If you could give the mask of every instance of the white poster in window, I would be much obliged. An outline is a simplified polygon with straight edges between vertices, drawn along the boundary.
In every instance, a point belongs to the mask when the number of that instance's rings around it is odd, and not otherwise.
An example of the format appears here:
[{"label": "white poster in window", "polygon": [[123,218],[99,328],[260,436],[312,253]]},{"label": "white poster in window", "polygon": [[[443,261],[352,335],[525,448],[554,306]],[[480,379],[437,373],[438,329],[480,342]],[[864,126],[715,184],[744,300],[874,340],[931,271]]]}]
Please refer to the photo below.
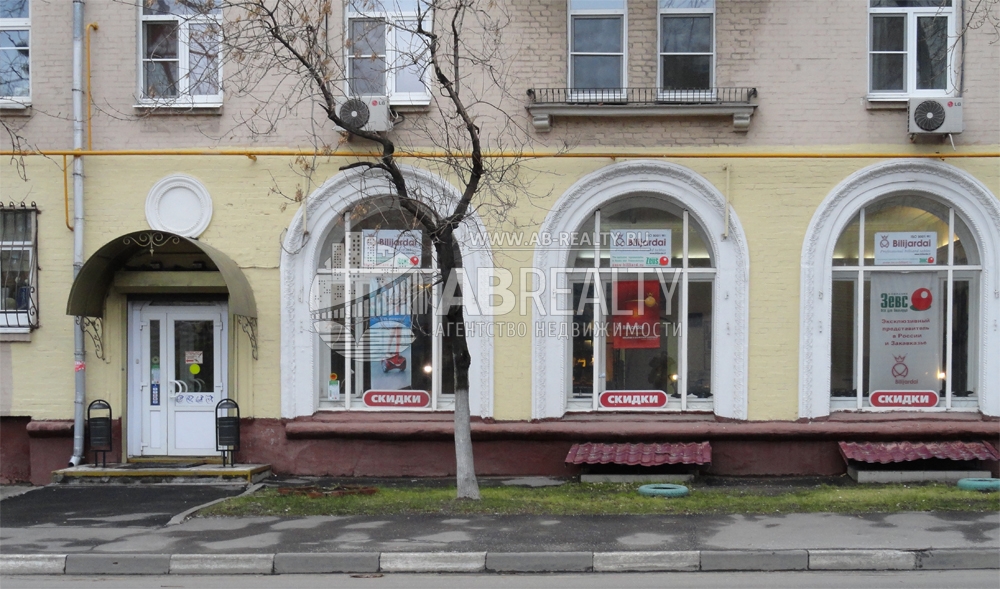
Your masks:
[{"label": "white poster in window", "polygon": [[892,265],[932,265],[936,263],[937,247],[937,232],[876,232],[874,237],[875,247],[875,266]]},{"label": "white poster in window", "polygon": [[610,266],[616,268],[643,267],[671,267],[671,256],[672,235],[671,230],[611,230],[609,234],[610,240]]},{"label": "white poster in window", "polygon": [[417,268],[421,267],[422,243],[422,232],[418,230],[362,230],[362,268]]},{"label": "white poster in window", "polygon": [[939,375],[941,369],[943,308],[938,276],[933,273],[873,273],[871,279],[871,304],[869,379],[870,399],[872,406],[891,407],[928,407],[936,405],[941,382]]}]

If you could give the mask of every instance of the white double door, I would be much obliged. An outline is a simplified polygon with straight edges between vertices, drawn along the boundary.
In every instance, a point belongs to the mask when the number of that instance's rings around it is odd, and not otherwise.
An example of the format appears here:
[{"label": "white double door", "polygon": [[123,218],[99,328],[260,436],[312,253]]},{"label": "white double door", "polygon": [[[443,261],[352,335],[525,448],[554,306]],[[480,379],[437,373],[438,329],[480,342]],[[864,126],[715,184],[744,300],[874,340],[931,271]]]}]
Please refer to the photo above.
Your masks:
[{"label": "white double door", "polygon": [[227,397],[227,335],[228,309],[225,303],[189,305],[163,305],[147,302],[134,302],[130,304],[129,365],[129,456],[203,456],[217,454],[215,439],[215,407],[220,400]]}]

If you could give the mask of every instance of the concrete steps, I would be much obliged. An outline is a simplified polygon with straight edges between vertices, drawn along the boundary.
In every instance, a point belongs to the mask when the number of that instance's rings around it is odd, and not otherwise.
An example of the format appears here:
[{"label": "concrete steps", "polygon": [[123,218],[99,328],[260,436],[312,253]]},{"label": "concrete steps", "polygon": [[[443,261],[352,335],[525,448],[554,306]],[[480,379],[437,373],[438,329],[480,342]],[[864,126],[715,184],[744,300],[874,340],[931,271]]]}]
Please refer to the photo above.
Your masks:
[{"label": "concrete steps", "polygon": [[52,474],[52,483],[75,484],[181,483],[242,483],[251,484],[268,478],[271,474],[271,466],[267,464],[240,464],[233,466],[223,466],[220,460],[211,458],[207,459],[151,459],[145,458],[121,464],[109,464],[105,466],[88,464],[56,470]]}]

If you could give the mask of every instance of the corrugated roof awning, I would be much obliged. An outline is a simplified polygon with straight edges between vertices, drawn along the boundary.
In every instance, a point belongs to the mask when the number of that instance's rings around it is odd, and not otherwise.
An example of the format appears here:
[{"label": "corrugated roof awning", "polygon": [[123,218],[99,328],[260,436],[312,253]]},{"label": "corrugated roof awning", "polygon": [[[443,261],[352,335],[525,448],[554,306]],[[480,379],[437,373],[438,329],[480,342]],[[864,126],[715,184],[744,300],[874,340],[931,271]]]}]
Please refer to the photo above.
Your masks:
[{"label": "corrugated roof awning", "polygon": [[135,255],[141,251],[169,242],[178,243],[186,242],[209,257],[218,269],[225,281],[229,296],[229,310],[234,315],[250,318],[258,317],[253,291],[245,275],[236,263],[224,253],[200,241],[161,231],[139,231],[120,236],[104,245],[85,262],[73,283],[67,305],[67,314],[72,316],[93,317],[103,317],[106,298],[116,273]]},{"label": "corrugated roof awning", "polygon": [[946,459],[958,461],[975,460],[999,460],[1000,455],[991,444],[984,442],[943,441],[939,442],[852,442],[840,441],[839,445],[840,451],[845,460],[852,460],[860,462],[885,464],[928,459]]},{"label": "corrugated roof awning", "polygon": [[711,464],[711,445],[708,441],[699,443],[657,443],[615,444],[595,443],[573,444],[564,462],[570,464],[613,464],[655,466],[666,464]]}]

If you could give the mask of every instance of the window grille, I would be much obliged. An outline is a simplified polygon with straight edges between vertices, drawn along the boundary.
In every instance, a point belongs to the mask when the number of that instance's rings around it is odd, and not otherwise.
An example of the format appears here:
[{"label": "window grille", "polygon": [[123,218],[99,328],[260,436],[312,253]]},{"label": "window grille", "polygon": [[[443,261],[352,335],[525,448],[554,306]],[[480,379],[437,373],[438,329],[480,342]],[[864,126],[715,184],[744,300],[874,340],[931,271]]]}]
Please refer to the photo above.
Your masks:
[{"label": "window grille", "polygon": [[38,275],[37,252],[37,218],[38,210],[34,201],[29,205],[22,202],[18,206],[12,202],[6,205],[0,202],[0,329],[33,329],[39,326],[37,279]]}]

